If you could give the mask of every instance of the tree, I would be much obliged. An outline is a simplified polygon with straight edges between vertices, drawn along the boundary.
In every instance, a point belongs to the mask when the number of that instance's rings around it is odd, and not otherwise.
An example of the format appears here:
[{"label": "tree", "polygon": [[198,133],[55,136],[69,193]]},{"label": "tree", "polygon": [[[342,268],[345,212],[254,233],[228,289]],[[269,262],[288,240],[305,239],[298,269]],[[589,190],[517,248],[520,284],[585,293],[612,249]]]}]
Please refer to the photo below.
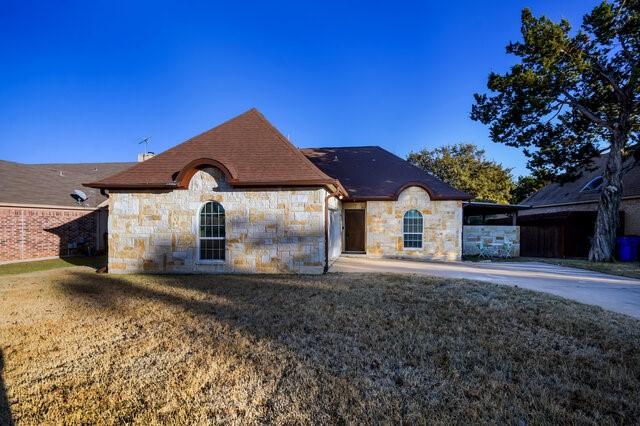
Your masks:
[{"label": "tree", "polygon": [[511,197],[511,203],[517,204],[523,201],[530,196],[543,187],[548,183],[534,176],[520,176],[515,183],[514,189],[513,189]]},{"label": "tree", "polygon": [[432,150],[424,149],[418,152],[411,152],[408,157],[408,161],[441,179],[456,188],[473,195],[476,199],[502,203],[509,202],[513,185],[511,174],[511,169],[505,168],[500,164],[485,158],[485,151],[472,144],[458,144],[440,147]]},{"label": "tree", "polygon": [[612,261],[622,190],[622,177],[638,154],[637,146],[640,123],[640,0],[619,0],[614,2],[603,1],[584,17],[579,30],[572,33],[570,23],[564,19],[556,23],[545,17],[534,17],[530,10],[524,9],[521,16],[523,41],[508,44],[506,52],[520,59],[504,74],[490,73],[488,80],[489,94],[476,94],[470,117],[490,126],[490,134],[493,141],[521,148],[530,159],[528,165],[537,177],[562,181],[574,179],[584,170],[593,169],[592,159],[608,150],[603,189],[599,201],[594,237],[588,258],[593,261]]}]

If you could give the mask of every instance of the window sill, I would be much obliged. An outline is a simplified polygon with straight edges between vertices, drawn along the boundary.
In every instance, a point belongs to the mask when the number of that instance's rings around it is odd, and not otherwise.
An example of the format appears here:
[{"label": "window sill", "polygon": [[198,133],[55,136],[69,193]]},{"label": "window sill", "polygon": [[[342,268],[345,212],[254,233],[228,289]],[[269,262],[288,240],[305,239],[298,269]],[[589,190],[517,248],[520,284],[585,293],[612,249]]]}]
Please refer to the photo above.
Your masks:
[{"label": "window sill", "polygon": [[226,263],[226,261],[224,260],[199,260],[194,263],[197,265],[222,265]]}]

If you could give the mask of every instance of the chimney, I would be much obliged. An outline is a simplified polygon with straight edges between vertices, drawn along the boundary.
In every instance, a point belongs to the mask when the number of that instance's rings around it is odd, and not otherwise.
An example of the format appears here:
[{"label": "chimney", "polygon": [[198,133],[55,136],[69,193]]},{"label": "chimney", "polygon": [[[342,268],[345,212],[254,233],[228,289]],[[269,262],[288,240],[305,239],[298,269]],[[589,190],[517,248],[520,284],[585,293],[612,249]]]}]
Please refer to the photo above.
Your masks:
[{"label": "chimney", "polygon": [[152,152],[148,152],[146,153],[139,153],[138,156],[138,162],[143,162],[153,157],[154,157],[155,154]]}]

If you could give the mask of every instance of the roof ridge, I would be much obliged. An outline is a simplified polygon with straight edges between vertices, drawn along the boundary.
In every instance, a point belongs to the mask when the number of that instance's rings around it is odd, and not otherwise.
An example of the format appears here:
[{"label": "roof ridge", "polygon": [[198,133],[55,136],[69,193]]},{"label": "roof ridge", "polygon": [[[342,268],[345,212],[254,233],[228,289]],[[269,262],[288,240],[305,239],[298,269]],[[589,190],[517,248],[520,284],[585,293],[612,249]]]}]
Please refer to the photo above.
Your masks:
[{"label": "roof ridge", "polygon": [[229,123],[247,115],[253,112],[258,112],[254,107],[238,115],[228,119],[221,123],[215,126],[197,134],[194,136],[163,151],[147,160],[137,164],[143,164],[152,161],[158,157],[168,152],[172,151],[181,146],[194,141],[194,139],[198,138],[223,126]]},{"label": "roof ridge", "polygon": [[23,166],[54,166],[58,165],[62,166],[67,165],[75,166],[86,165],[105,165],[137,163],[136,161],[123,161],[101,162],[73,162],[51,163],[26,163],[14,161],[0,159],[0,162],[3,162]]},{"label": "roof ridge", "polygon": [[273,124],[266,119],[263,114],[258,111],[258,110],[254,108],[248,112],[254,112],[268,127],[274,131],[278,139],[282,142],[297,156],[302,159],[304,163],[308,165],[317,175],[324,179],[335,180],[327,175],[322,171],[314,164],[296,147],[288,140],[284,136]]},{"label": "roof ridge", "polygon": [[118,164],[135,163],[138,161],[113,161],[109,162],[72,162],[50,163],[21,163],[19,164],[30,165],[40,165],[44,166],[49,165],[89,165],[112,164]]},{"label": "roof ridge", "polygon": [[97,183],[107,179],[113,179],[143,165],[148,166],[149,163],[155,163],[165,154],[173,151],[182,146],[194,141],[194,139],[213,131],[237,119],[257,110],[254,108],[250,108],[250,109],[240,114],[228,119],[221,123],[204,131],[199,133],[194,136],[165,150],[143,162],[138,162],[131,167],[120,172],[97,181],[88,183],[89,184]]},{"label": "roof ridge", "polygon": [[128,169],[94,182],[86,183],[91,187],[141,187],[173,188],[177,186],[176,173],[191,165],[187,160],[204,162],[208,159],[218,161],[227,166],[239,168],[237,175],[232,176],[235,185],[241,186],[270,184],[289,185],[340,185],[337,180],[328,175],[311,161],[268,120],[254,107],[239,115],[235,116],[164,151],[146,161],[135,164]]},{"label": "roof ridge", "polygon": [[332,146],[314,147],[310,147],[300,148],[301,150],[306,149],[338,149],[343,148],[347,149],[360,148],[375,148],[384,149],[384,148],[378,145],[354,145],[352,146]]}]

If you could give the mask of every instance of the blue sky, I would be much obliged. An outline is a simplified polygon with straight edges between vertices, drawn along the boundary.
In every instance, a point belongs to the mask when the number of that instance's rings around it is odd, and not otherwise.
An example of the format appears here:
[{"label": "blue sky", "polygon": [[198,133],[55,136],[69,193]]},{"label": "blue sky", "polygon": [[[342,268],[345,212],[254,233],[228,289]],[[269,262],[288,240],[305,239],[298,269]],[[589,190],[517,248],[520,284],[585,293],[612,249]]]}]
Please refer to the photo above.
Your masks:
[{"label": "blue sky", "polygon": [[30,163],[64,162],[133,161],[141,148],[136,141],[151,136],[150,150],[160,152],[243,111],[255,106],[298,147],[323,146],[379,145],[403,157],[412,150],[458,142],[473,142],[485,148],[489,156],[514,169],[514,175],[526,174],[525,159],[519,150],[490,142],[487,127],[468,119],[474,91],[483,91],[489,71],[505,71],[513,60],[504,53],[505,44],[519,38],[519,15],[523,6],[555,19],[566,16],[575,26],[596,1],[546,1],[370,2],[305,2],[301,1],[237,2],[178,2],[58,1],[54,2],[0,1],[0,159]]}]

